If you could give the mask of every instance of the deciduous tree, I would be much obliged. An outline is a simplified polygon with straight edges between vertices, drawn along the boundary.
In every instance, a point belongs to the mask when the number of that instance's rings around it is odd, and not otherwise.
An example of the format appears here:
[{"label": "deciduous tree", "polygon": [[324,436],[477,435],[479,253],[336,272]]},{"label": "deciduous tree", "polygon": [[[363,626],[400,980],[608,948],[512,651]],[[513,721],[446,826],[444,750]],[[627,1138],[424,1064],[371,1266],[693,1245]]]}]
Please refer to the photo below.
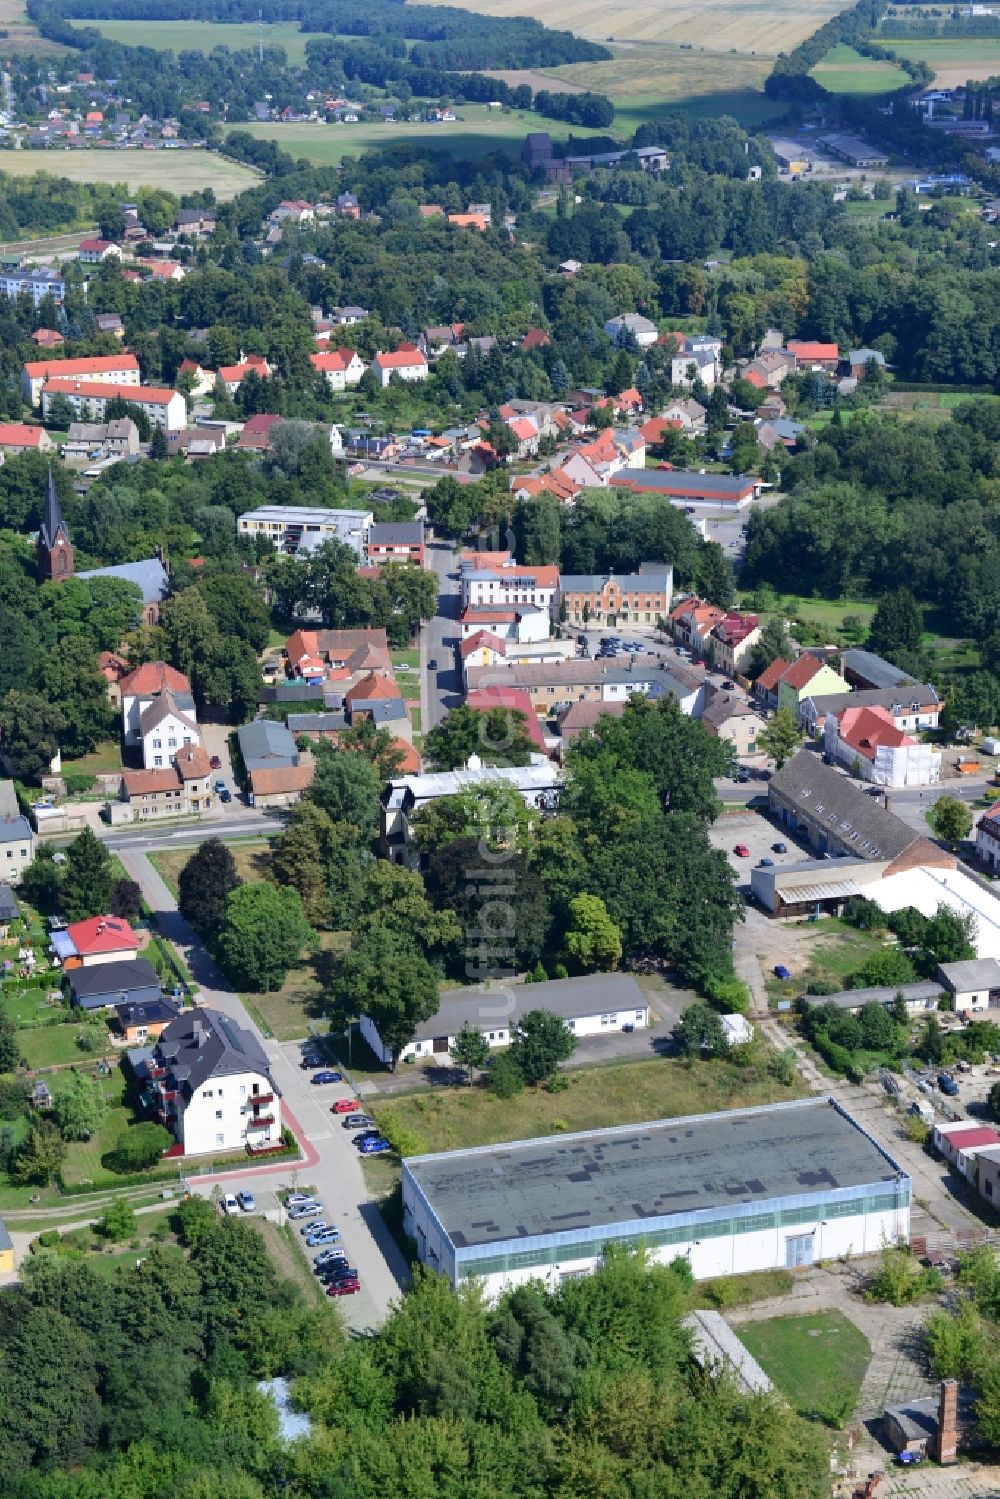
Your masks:
[{"label": "deciduous tree", "polygon": [[182,915],[202,934],[214,938],[221,925],[228,897],[241,883],[232,853],[218,838],[212,838],[199,845],[181,871],[178,880],[178,904]]},{"label": "deciduous tree", "polygon": [[527,1084],[538,1084],[553,1076],[560,1062],[568,1059],[576,1049],[576,1038],[562,1018],[544,1009],[536,1009],[524,1013],[512,1031],[510,1054]]},{"label": "deciduous tree", "polygon": [[571,965],[579,972],[609,971],[617,967],[622,955],[621,932],[609,914],[603,901],[596,895],[580,894],[571,901],[569,907],[570,924],[565,936],[565,947]]},{"label": "deciduous tree", "polygon": [[972,826],[972,812],[964,802],[953,796],[943,795],[937,799],[927,813],[927,820],[935,834],[952,848],[968,836]]},{"label": "deciduous tree", "polygon": [[305,917],[299,892],[288,886],[278,888],[265,881],[241,885],[227,897],[218,943],[219,956],[230,977],[243,989],[270,991],[280,988],[288,972],[299,960],[313,933]]},{"label": "deciduous tree", "polygon": [[778,709],[768,721],[757,739],[758,748],[771,758],[779,769],[790,759],[802,741],[803,733],[796,716],[791,709],[785,707]]}]

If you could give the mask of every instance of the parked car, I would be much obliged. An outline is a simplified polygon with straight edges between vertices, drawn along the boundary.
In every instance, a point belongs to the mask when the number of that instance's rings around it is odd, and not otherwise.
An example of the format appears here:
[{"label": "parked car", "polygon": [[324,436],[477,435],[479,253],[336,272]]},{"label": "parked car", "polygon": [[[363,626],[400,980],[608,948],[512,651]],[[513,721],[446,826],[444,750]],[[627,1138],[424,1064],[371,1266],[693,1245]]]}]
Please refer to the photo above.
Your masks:
[{"label": "parked car", "polygon": [[787,853],[787,845],[783,842],[779,842],[772,843],[772,850],[777,853],[783,854]]},{"label": "parked car", "polygon": [[751,778],[750,771],[745,767],[740,767],[735,773],[733,779],[738,784],[745,784],[749,782]]},{"label": "parked car", "polygon": [[300,1062],[300,1068],[303,1070],[310,1070],[322,1068],[324,1065],[324,1058],[316,1053],[309,1052],[304,1055]]},{"label": "parked car", "polygon": [[745,858],[750,857],[750,850],[744,843],[737,843],[734,848],[734,852],[738,857]]},{"label": "parked car", "polygon": [[300,1234],[304,1237],[317,1233],[333,1225],[328,1224],[325,1219],[320,1219],[316,1220],[311,1220],[303,1225],[300,1229]]},{"label": "parked car", "polygon": [[331,1106],[331,1112],[335,1114],[345,1114],[357,1111],[359,1107],[357,1100],[343,1098],[335,1101]]},{"label": "parked car", "polygon": [[315,1073],[311,1080],[314,1085],[332,1084],[343,1081],[342,1074],[337,1071],[325,1069]]},{"label": "parked car", "polygon": [[212,755],[210,758],[210,768],[214,770],[221,769],[222,763],[220,756],[216,755]]},{"label": "parked car", "polygon": [[956,1081],[947,1073],[943,1072],[938,1075],[937,1081],[940,1091],[950,1098],[959,1095],[959,1087]]},{"label": "parked car", "polygon": [[240,1210],[245,1213],[251,1213],[255,1212],[257,1206],[254,1194],[248,1191],[242,1191],[237,1194],[237,1199]]},{"label": "parked car", "polygon": [[319,1202],[315,1202],[297,1206],[288,1210],[289,1221],[299,1221],[308,1218],[315,1218],[325,1210]]},{"label": "parked car", "polygon": [[354,1130],[375,1131],[375,1122],[370,1117],[363,1115],[349,1115],[341,1121],[342,1128],[348,1130]]},{"label": "parked car", "polygon": [[315,1232],[307,1237],[306,1242],[307,1247],[313,1247],[335,1243],[341,1237],[340,1231],[331,1225]]},{"label": "parked car", "polygon": [[361,1290],[360,1281],[356,1280],[341,1280],[335,1282],[328,1286],[326,1294],[330,1296],[339,1296],[355,1294]]},{"label": "parked car", "polygon": [[790,971],[786,965],[782,964],[778,964],[773,968],[774,975],[780,980],[789,980],[792,976]]},{"label": "parked car", "polygon": [[239,1205],[236,1196],[232,1194],[227,1194],[221,1199],[220,1206],[221,1211],[225,1214],[238,1214],[239,1210]]},{"label": "parked car", "polygon": [[774,867],[774,861],[769,857],[764,856],[758,862],[758,867]]},{"label": "parked car", "polygon": [[726,679],[722,684],[723,689],[728,691],[735,690],[735,683]]},{"label": "parked car", "polygon": [[377,1127],[373,1124],[356,1136],[352,1143],[359,1148],[366,1141],[380,1138],[380,1133]]},{"label": "parked car", "polygon": [[428,670],[433,671],[438,670],[438,662],[436,658],[430,658],[428,661]]},{"label": "parked car", "polygon": [[380,1154],[390,1152],[392,1147],[389,1142],[383,1138],[377,1138],[373,1139],[364,1139],[359,1146],[360,1153],[365,1154]]},{"label": "parked car", "polygon": [[232,803],[232,793],[228,788],[224,787],[218,793],[220,801],[224,804]]},{"label": "parked car", "polygon": [[326,1267],[335,1263],[346,1263],[347,1259],[346,1251],[338,1246],[322,1250],[314,1259],[314,1270],[318,1273]]},{"label": "parked car", "polygon": [[214,783],[214,790],[220,794],[227,789],[225,780],[220,777]]},{"label": "parked car", "polygon": [[285,1195],[284,1201],[286,1208],[290,1210],[297,1207],[316,1204],[318,1200],[314,1193],[290,1192]]}]

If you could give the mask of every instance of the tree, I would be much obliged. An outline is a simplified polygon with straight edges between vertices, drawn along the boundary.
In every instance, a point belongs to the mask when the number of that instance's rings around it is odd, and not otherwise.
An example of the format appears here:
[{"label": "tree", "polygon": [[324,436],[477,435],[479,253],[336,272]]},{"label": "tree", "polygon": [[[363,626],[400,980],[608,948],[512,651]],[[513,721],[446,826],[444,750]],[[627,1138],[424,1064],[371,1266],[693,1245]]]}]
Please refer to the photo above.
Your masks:
[{"label": "tree", "polygon": [[205,1198],[192,1195],[182,1200],[177,1209],[176,1216],[181,1240],[186,1247],[193,1248],[211,1234],[216,1228],[219,1216],[213,1204]]},{"label": "tree", "polygon": [[307,798],[325,812],[333,823],[347,823],[355,829],[358,843],[369,843],[374,839],[378,826],[380,783],[371,760],[361,752],[337,751],[324,744],[317,749],[315,774]]},{"label": "tree", "polygon": [[900,658],[905,659],[919,652],[923,627],[922,612],[912,593],[904,586],[882,596],[871,622],[867,648],[880,654],[895,662]]},{"label": "tree", "polygon": [[90,828],[86,828],[67,847],[62,879],[62,903],[65,914],[70,921],[78,921],[108,912],[114,880],[112,860],[107,850]]},{"label": "tree", "polygon": [[971,810],[964,802],[954,796],[944,795],[938,798],[926,814],[927,820],[936,836],[954,849],[960,841],[967,837],[971,829],[973,819]]},{"label": "tree", "polygon": [[158,1163],[164,1151],[174,1142],[170,1132],[162,1126],[150,1121],[142,1121],[124,1130],[118,1135],[111,1157],[112,1168],[122,1175],[141,1172]]},{"label": "tree", "polygon": [[622,943],[620,930],[609,914],[603,901],[596,895],[580,894],[569,903],[570,924],[566,933],[565,942],[566,952],[577,972],[586,973],[597,971],[606,972],[616,968],[621,959]]},{"label": "tree", "polygon": [[331,998],[337,1018],[350,1019],[366,1013],[375,1025],[395,1069],[400,1053],[412,1039],[416,1027],[436,1013],[440,1002],[437,979],[432,968],[421,952],[391,931],[371,929],[344,955],[331,990]]},{"label": "tree", "polygon": [[0,1011],[0,1074],[10,1073],[15,1071],[22,1061],[16,1026],[12,1016],[6,1011]]},{"label": "tree", "polygon": [[273,843],[272,870],[279,883],[296,889],[300,895],[305,916],[312,925],[322,927],[330,923],[330,901],[327,888],[330,842],[334,826],[328,815],[311,801],[303,800],[293,810],[283,831]]},{"label": "tree", "polygon": [[12,689],[6,695],[0,715],[0,734],[4,747],[4,756],[10,773],[17,779],[34,784],[40,782],[60,748],[60,739],[68,725],[62,709],[45,696]]},{"label": "tree", "polygon": [[722,1055],[727,1049],[726,1034],[719,1014],[703,1001],[695,1000],[686,1010],[672,1032],[672,1037],[680,1052],[688,1056],[698,1056],[705,1052]]},{"label": "tree", "polygon": [[59,648],[44,659],[39,674],[42,694],[62,715],[63,725],[58,738],[64,755],[76,756],[88,753],[111,730],[113,719],[107,696],[107,683],[98,671],[96,650],[86,638],[69,636],[60,641]]},{"label": "tree", "polygon": [[467,1021],[462,1027],[451,1047],[451,1055],[455,1062],[466,1069],[468,1081],[472,1081],[472,1073],[484,1069],[490,1057],[490,1045],[482,1031]]},{"label": "tree", "polygon": [[862,1044],[865,1049],[873,1051],[880,1051],[893,1048],[897,1040],[896,1026],[890,1013],[879,1002],[868,1002],[861,1007],[858,1018],[861,1029]]},{"label": "tree", "polygon": [[943,1040],[939,1023],[935,1016],[930,1016],[925,1020],[924,1030],[918,1048],[919,1052],[927,1063],[931,1065],[937,1065],[942,1062],[944,1053]]},{"label": "tree", "polygon": [[491,1092],[497,1097],[503,1099],[511,1098],[524,1091],[525,1081],[515,1058],[508,1050],[492,1056],[489,1068],[489,1084]]},{"label": "tree", "polygon": [[802,740],[803,733],[796,716],[790,708],[785,707],[777,709],[757,738],[758,748],[774,760],[778,770],[792,756]]},{"label": "tree", "polygon": [[165,432],[163,428],[158,425],[153,429],[150,440],[149,454],[150,460],[165,460],[168,456],[168,446]]},{"label": "tree", "polygon": [[178,904],[181,914],[202,934],[213,937],[217,934],[221,925],[228,897],[241,883],[232,853],[218,838],[211,838],[200,845],[180,872],[178,880]]},{"label": "tree", "polygon": [[940,965],[976,958],[977,917],[970,911],[960,913],[942,902],[938,906],[934,916],[925,921],[920,939],[919,965],[928,976],[935,974]]},{"label": "tree", "polygon": [[113,886],[110,895],[108,909],[112,914],[128,921],[134,921],[140,916],[142,903],[141,888],[137,882],[126,877],[118,880]]},{"label": "tree", "polygon": [[104,1092],[100,1083],[79,1073],[72,1073],[67,1085],[56,1094],[52,1107],[52,1117],[64,1139],[70,1141],[85,1141],[98,1131],[106,1111]]},{"label": "tree", "polygon": [[463,704],[452,709],[443,721],[429,731],[424,740],[424,754],[429,763],[436,769],[452,769],[464,767],[473,754],[488,765],[503,766],[526,766],[534,747],[527,731],[526,713],[501,707],[478,711]]},{"label": "tree", "polygon": [[35,857],[22,874],[21,887],[28,902],[43,915],[54,915],[59,911],[62,880],[60,869],[54,858],[55,850],[53,844],[45,843],[37,847]]},{"label": "tree", "polygon": [[66,1156],[67,1146],[55,1124],[45,1119],[32,1123],[24,1140],[15,1155],[11,1172],[13,1179],[19,1183],[48,1185],[61,1168]]},{"label": "tree", "polygon": [[886,947],[873,952],[860,969],[851,975],[851,986],[857,988],[880,987],[893,987],[912,982],[915,977],[914,967],[907,955],[898,948]]},{"label": "tree", "polygon": [[755,680],[776,658],[790,659],[792,652],[791,642],[782,619],[775,617],[766,621],[762,627],[760,637],[751,650],[747,668],[747,675]]},{"label": "tree", "polygon": [[107,1205],[97,1224],[97,1231],[111,1242],[119,1243],[132,1238],[137,1234],[138,1226],[136,1215],[131,1203],[120,1196]]},{"label": "tree", "polygon": [[537,1084],[547,1081],[556,1071],[559,1063],[568,1059],[576,1049],[576,1038],[562,1018],[545,1009],[535,1009],[524,1013],[512,1032],[510,1054],[526,1083]]},{"label": "tree", "polygon": [[991,1086],[988,1096],[988,1105],[991,1115],[995,1120],[1000,1121],[1000,1081]]},{"label": "tree", "polygon": [[266,882],[252,882],[233,889],[227,897],[218,943],[220,959],[228,974],[240,988],[258,991],[272,991],[281,987],[289,970],[298,963],[303,949],[314,935],[305,917],[299,892],[288,886],[278,888]]}]

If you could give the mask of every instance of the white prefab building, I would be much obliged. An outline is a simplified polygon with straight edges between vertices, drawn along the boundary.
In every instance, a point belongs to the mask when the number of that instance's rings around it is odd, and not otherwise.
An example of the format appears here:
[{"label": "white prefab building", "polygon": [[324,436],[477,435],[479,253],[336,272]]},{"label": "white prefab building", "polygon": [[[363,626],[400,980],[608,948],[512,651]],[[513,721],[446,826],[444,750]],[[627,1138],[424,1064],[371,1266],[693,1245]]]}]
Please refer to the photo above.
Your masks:
[{"label": "white prefab building", "polygon": [[270,1074],[268,1060],[256,1037],[219,1011],[199,1008],[180,1015],[162,1032],[151,1057],[144,1064],[145,1084],[157,1119],[172,1131],[186,1156],[281,1144],[281,1096]]},{"label": "white prefab building", "polygon": [[385,854],[396,864],[417,864],[420,858],[412,846],[412,819],[421,808],[440,798],[475,791],[485,785],[502,784],[514,788],[528,807],[543,811],[555,811],[562,780],[562,772],[543,756],[534,756],[536,762],[523,767],[485,767],[477,764],[459,770],[402,776],[389,782],[381,798],[381,834]]},{"label": "white prefab building", "polygon": [[264,536],[275,548],[291,555],[308,551],[328,541],[336,541],[352,547],[360,560],[363,556],[367,533],[373,522],[373,513],[369,511],[276,505],[266,505],[240,515],[237,522],[239,534],[252,537]]},{"label": "white prefab building", "polygon": [[[512,1030],[526,1011],[542,1009],[561,1016],[577,1038],[618,1034],[626,1029],[643,1028],[649,1025],[649,1008],[646,996],[633,977],[622,974],[599,974],[527,985],[497,985],[447,992],[436,1014],[418,1026],[411,1041],[400,1054],[399,1060],[446,1055],[465,1024],[476,1026],[493,1048],[509,1045]],[[392,1053],[384,1044],[371,1017],[362,1014],[359,1029],[372,1050],[387,1066],[393,1062]]]},{"label": "white prefab building", "polygon": [[600,1266],[606,1245],[644,1246],[655,1262],[687,1257],[696,1280],[779,1267],[795,1268],[842,1256],[872,1254],[909,1238],[911,1181],[891,1155],[831,1097],[521,1141],[409,1158],[402,1163],[404,1231],[416,1240],[420,1261],[447,1276],[454,1287],[467,1278],[479,1279],[491,1300],[511,1286],[538,1279],[550,1288]]}]

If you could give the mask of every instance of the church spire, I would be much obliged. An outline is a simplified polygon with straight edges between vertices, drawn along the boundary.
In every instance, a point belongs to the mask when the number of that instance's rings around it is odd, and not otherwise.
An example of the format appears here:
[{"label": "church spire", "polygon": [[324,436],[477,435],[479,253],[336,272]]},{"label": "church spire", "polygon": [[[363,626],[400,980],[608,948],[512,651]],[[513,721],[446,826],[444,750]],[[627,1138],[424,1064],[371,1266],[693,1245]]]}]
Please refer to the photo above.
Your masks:
[{"label": "church spire", "polygon": [[42,520],[37,543],[37,570],[39,581],[64,581],[72,576],[74,563],[72,545],[67,527],[63,517],[51,466],[48,471],[47,490]]}]

